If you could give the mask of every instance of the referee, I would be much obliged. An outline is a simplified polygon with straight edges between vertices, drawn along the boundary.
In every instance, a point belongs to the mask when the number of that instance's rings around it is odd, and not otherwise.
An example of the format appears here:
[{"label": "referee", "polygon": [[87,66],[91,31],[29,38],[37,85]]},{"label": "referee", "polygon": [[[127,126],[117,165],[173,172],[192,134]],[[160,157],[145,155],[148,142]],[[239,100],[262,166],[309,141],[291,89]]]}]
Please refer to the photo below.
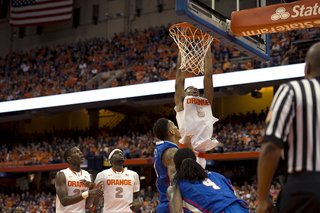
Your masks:
[{"label": "referee", "polygon": [[[257,210],[258,213],[272,212],[291,213],[305,212],[307,213],[320,212],[320,41],[309,48],[306,56],[305,75],[305,79],[291,82],[281,85],[276,93],[272,103],[267,117],[264,137],[258,164],[258,190],[259,204]],[[275,173],[281,154],[281,149],[283,149],[286,162],[288,175],[287,181],[284,185],[278,198],[275,210],[269,196],[269,188]]]}]

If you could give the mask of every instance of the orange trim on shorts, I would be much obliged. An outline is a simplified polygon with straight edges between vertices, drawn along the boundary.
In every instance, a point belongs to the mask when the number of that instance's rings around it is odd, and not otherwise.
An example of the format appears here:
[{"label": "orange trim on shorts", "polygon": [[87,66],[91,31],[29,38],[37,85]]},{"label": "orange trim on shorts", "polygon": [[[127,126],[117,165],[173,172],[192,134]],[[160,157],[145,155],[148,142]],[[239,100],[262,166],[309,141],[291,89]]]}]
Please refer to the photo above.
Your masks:
[{"label": "orange trim on shorts", "polygon": [[[196,152],[194,152],[197,157],[200,158],[205,158],[205,153],[194,151]],[[178,147],[181,148],[179,149],[185,148],[187,147],[183,144],[181,143],[180,142]]]}]

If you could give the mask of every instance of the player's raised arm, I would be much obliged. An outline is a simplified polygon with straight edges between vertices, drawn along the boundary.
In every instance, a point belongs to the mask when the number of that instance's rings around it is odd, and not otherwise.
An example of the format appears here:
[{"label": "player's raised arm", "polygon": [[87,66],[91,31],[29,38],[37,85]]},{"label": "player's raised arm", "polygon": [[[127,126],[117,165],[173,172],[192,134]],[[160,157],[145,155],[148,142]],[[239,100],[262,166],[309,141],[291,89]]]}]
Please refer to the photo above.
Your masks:
[{"label": "player's raised arm", "polygon": [[67,206],[77,203],[81,201],[86,198],[83,198],[82,194],[76,194],[72,196],[68,196],[68,193],[66,183],[66,178],[64,173],[62,172],[58,172],[56,175],[56,182],[55,184],[56,192],[58,196],[61,203],[64,207]]},{"label": "player's raised arm", "polygon": [[208,100],[212,107],[212,104],[214,96],[213,79],[212,81],[213,70],[211,52],[211,48],[210,46],[206,54],[205,59],[205,66],[204,83],[204,97],[208,99]]},{"label": "player's raised arm", "polygon": [[177,64],[177,69],[175,87],[175,103],[178,112],[183,110],[183,99],[184,99],[186,95],[184,89],[186,72],[184,72],[180,69],[181,61],[181,56],[180,52],[179,52]]},{"label": "player's raised arm", "polygon": [[168,172],[170,183],[172,183],[174,176],[176,172],[176,170],[174,162],[174,156],[178,149],[176,148],[168,148],[164,153],[162,159],[162,161],[163,165],[167,167],[168,171]]},{"label": "player's raised arm", "polygon": [[167,197],[169,201],[170,207],[170,212],[173,213],[181,213],[182,211],[182,198],[179,185],[175,183],[174,184],[168,187],[167,192]]}]

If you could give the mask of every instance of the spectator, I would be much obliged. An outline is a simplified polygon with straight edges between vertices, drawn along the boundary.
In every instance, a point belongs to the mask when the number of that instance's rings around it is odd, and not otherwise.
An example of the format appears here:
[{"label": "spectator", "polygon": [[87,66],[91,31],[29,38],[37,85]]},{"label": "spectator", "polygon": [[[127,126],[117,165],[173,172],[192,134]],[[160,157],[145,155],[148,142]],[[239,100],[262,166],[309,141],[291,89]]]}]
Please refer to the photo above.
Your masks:
[{"label": "spectator", "polygon": [[154,196],[154,191],[152,190],[152,186],[149,185],[147,188],[147,190],[145,194],[146,194],[146,197],[149,197],[150,200],[152,200]]}]

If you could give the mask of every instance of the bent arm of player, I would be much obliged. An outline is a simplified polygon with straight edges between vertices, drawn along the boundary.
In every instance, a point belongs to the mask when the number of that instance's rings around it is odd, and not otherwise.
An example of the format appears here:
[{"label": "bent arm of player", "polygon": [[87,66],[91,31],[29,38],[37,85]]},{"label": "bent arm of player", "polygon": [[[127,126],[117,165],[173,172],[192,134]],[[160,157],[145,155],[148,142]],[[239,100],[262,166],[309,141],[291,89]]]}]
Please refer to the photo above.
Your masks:
[{"label": "bent arm of player", "polygon": [[141,192],[134,192],[133,195],[133,201],[130,205],[130,209],[134,212],[138,211],[142,206],[143,205],[143,201],[142,200],[139,196],[139,193]]},{"label": "bent arm of player", "polygon": [[170,211],[172,213],[181,213],[182,211],[183,203],[181,194],[179,185],[175,183],[174,184],[168,187],[167,192],[167,197],[169,201],[169,205]]},{"label": "bent arm of player", "polygon": [[175,104],[177,108],[178,113],[179,112],[184,110],[183,107],[183,99],[184,99],[186,95],[184,90],[185,82],[185,78],[186,74],[185,70],[184,72],[180,69],[181,61],[181,56],[180,52],[178,56],[177,69],[178,69],[176,73],[175,90]]},{"label": "bent arm of player", "polygon": [[[63,206],[68,206],[79,202],[83,200],[82,194],[76,194],[72,196],[68,196],[66,182],[66,178],[64,173],[62,172],[58,172],[56,176],[56,181],[55,185],[57,194],[58,194],[59,198],[60,201]],[[99,189],[88,190],[88,195],[89,197],[100,196],[98,197],[103,196],[103,191]]]},{"label": "bent arm of player", "polygon": [[[92,204],[95,200],[95,198],[102,198],[103,196],[103,190],[102,192],[101,187],[103,182],[102,181],[97,184],[94,184],[92,190],[89,190],[89,196],[86,200],[86,208],[90,208]],[[90,173],[91,180],[93,183],[93,177]],[[91,185],[93,184],[91,183],[90,183]]]},{"label": "bent arm of player", "polygon": [[212,104],[214,96],[214,92],[212,76],[213,74],[213,68],[211,54],[211,49],[209,46],[209,49],[206,54],[205,59],[205,66],[204,83],[204,97],[207,98],[211,106],[212,106]]},{"label": "bent arm of player", "polygon": [[64,207],[67,206],[77,203],[83,200],[82,194],[76,194],[72,196],[68,196],[68,192],[66,184],[66,178],[64,173],[62,172],[58,172],[56,176],[56,182],[55,184],[56,192],[58,196],[61,203]]},{"label": "bent arm of player", "polygon": [[162,160],[163,165],[167,167],[168,171],[168,172],[170,183],[170,185],[173,181],[174,176],[176,172],[176,170],[174,162],[174,156],[178,149],[176,148],[169,148],[163,153]]},{"label": "bent arm of player", "polygon": [[276,144],[272,142],[266,142],[262,144],[259,158],[258,163],[257,175],[258,175],[258,189],[259,204],[257,210],[258,213],[274,212],[273,211],[273,204],[270,199],[269,196],[269,187],[270,185],[276,170],[281,154],[281,147]]}]

